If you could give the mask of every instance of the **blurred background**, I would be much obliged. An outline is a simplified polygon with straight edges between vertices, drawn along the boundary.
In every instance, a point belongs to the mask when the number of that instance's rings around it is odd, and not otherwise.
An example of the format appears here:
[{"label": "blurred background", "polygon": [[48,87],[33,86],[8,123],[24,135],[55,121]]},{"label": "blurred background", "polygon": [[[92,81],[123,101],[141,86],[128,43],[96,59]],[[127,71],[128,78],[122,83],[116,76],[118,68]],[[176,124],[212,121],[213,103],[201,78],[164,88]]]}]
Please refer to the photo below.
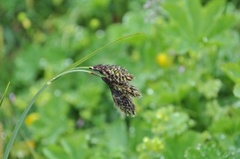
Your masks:
[{"label": "blurred background", "polygon": [[214,158],[235,159],[240,158],[240,42],[239,34],[240,30],[240,0],[142,0],[136,1],[114,0],[24,0],[9,0],[0,2],[0,98],[9,80],[11,83],[7,95],[0,109],[0,158],[12,134],[14,127],[20,116],[31,100],[44,83],[71,64],[97,49],[123,36],[140,32],[146,34],[125,40],[108,47],[82,64],[80,66],[90,66],[98,64],[112,64],[122,66],[136,77],[132,82],[142,93],[142,98],[134,99],[136,105],[137,117],[124,117],[115,107],[109,89],[101,79],[85,73],[69,74],[56,81],[38,98],[21,128],[10,154],[10,159],[133,159],[171,159]]}]

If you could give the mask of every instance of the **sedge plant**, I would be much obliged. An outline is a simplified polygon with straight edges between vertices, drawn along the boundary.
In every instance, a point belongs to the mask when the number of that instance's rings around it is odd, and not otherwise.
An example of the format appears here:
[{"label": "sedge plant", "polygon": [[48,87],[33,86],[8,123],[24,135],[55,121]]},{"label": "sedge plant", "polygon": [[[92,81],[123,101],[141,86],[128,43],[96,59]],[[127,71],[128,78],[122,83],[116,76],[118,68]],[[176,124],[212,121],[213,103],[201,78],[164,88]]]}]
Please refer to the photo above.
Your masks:
[{"label": "sedge plant", "polygon": [[127,115],[131,116],[135,116],[136,114],[135,110],[135,106],[131,99],[133,97],[140,97],[141,95],[139,91],[134,86],[129,83],[133,78],[134,76],[127,72],[127,70],[119,66],[113,65],[98,65],[86,67],[79,67],[79,65],[96,54],[101,51],[105,48],[116,43],[129,38],[140,35],[142,35],[145,33],[134,33],[136,34],[131,34],[120,38],[114,41],[103,46],[82,58],[68,67],[51,79],[44,84],[35,95],[20,117],[14,129],[11,137],[7,144],[6,148],[4,152],[3,159],[7,159],[11,150],[12,146],[25,119],[28,113],[36,100],[45,89],[49,86],[56,80],[65,75],[72,73],[86,73],[94,75],[101,78],[109,87],[115,104],[117,108]]}]

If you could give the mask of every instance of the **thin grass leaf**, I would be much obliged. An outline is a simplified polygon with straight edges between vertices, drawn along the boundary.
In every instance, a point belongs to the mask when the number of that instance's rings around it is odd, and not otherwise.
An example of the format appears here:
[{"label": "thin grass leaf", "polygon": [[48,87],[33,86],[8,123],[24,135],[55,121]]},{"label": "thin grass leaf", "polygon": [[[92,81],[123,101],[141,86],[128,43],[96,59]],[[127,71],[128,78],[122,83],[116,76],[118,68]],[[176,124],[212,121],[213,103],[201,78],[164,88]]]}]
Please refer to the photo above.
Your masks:
[{"label": "thin grass leaf", "polygon": [[6,149],[4,153],[3,159],[7,159],[9,155],[10,151],[15,140],[20,128],[22,125],[28,113],[32,107],[34,103],[41,93],[54,81],[58,79],[62,76],[70,73],[79,72],[83,72],[91,74],[92,72],[90,71],[78,69],[80,70],[77,70],[73,69],[73,70],[66,71],[54,77],[50,80],[44,85],[42,87],[33,98],[30,103],[24,111],[21,116],[16,125],[14,129],[13,134],[8,143]]},{"label": "thin grass leaf", "polygon": [[10,83],[9,81],[8,83],[1,98],[0,101],[0,109],[1,107],[1,106],[5,97],[9,87]]},{"label": "thin grass leaf", "polygon": [[48,85],[49,84],[45,84],[37,93],[31,101],[27,108],[25,109],[17,123],[14,129],[12,136],[9,141],[5,150],[4,154],[3,159],[7,159],[9,155],[11,149],[16,137],[23,122],[30,109],[32,108],[33,104],[37,98],[42,92],[44,90],[45,90]]},{"label": "thin grass leaf", "polygon": [[139,32],[141,33],[136,33],[132,34],[119,38],[116,40],[103,46],[89,54],[77,61],[69,66],[63,71],[62,72],[66,71],[78,66],[82,63],[98,53],[99,52],[108,47],[123,40],[125,40],[129,38],[131,38],[135,36],[143,35],[146,33],[143,33]]}]

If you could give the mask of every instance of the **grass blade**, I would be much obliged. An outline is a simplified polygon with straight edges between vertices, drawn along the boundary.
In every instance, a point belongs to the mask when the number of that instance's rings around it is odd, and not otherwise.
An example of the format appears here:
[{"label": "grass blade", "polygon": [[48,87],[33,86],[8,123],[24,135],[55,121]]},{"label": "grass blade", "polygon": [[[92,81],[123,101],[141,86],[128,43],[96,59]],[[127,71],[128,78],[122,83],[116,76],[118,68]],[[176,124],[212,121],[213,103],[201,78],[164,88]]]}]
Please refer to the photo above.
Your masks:
[{"label": "grass blade", "polygon": [[13,134],[9,141],[5,150],[4,153],[3,159],[7,159],[9,155],[11,149],[16,137],[21,126],[26,116],[33,105],[33,104],[37,98],[48,85],[49,84],[45,84],[37,93],[31,101],[27,108],[25,109],[17,123],[14,129]]},{"label": "grass blade", "polygon": [[7,159],[9,155],[10,151],[15,140],[20,128],[22,125],[28,113],[32,107],[34,103],[39,96],[47,87],[47,86],[51,85],[52,82],[60,78],[60,77],[70,73],[79,72],[83,72],[91,74],[97,75],[90,71],[84,70],[79,67],[79,69],[77,70],[75,69],[66,71],[56,76],[49,81],[44,85],[42,87],[36,94],[31,101],[27,107],[22,114],[15,127],[12,135],[10,139],[4,152],[4,154],[3,159]]},{"label": "grass blade", "polygon": [[114,41],[103,46],[89,54],[82,58],[76,62],[72,64],[63,71],[63,72],[70,69],[80,65],[82,63],[98,53],[99,52],[105,48],[110,46],[121,41],[135,36],[144,35],[144,33],[140,33],[142,32],[139,33],[131,34],[120,38]]},{"label": "grass blade", "polygon": [[0,108],[2,104],[8,90],[10,83],[9,81],[8,83],[1,98],[0,101]]}]

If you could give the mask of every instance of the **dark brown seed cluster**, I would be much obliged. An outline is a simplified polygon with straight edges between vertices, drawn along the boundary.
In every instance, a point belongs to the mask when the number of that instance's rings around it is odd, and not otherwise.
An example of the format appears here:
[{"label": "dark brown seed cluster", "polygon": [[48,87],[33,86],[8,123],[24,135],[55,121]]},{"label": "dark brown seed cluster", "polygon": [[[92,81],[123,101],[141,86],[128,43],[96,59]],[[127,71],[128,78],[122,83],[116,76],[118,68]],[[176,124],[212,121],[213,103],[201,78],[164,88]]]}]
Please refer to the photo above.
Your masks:
[{"label": "dark brown seed cluster", "polygon": [[124,69],[119,66],[113,65],[105,65],[99,64],[101,65],[97,65],[89,68],[95,71],[98,71],[100,73],[111,82],[113,82],[119,84],[123,84],[127,81],[131,81],[134,77],[134,76],[127,72],[128,71]]},{"label": "dark brown seed cluster", "polygon": [[95,71],[97,71],[103,75],[102,79],[109,87],[111,91],[113,99],[117,107],[127,115],[129,115],[133,116],[136,114],[135,110],[135,106],[132,101],[131,97],[140,97],[141,95],[139,91],[132,85],[128,82],[130,81],[135,77],[129,73],[124,69],[119,66],[113,65],[104,65],[100,64],[89,68]]}]

